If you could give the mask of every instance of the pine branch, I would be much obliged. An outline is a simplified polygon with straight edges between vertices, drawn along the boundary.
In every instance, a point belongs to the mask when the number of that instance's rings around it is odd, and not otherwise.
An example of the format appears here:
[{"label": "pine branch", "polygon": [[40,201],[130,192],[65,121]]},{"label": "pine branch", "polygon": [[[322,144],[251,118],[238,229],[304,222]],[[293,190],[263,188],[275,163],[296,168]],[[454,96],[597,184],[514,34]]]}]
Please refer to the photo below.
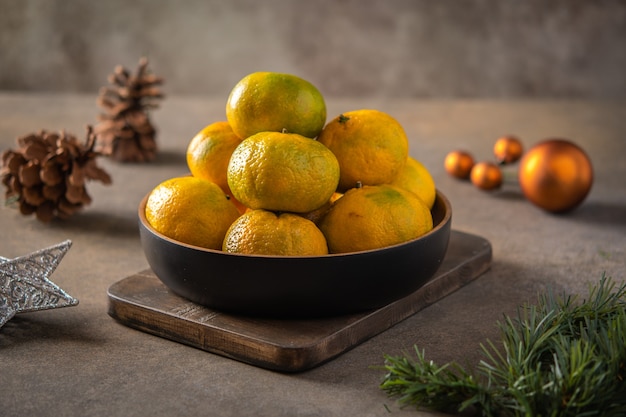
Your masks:
[{"label": "pine branch", "polygon": [[385,355],[385,376],[380,387],[391,397],[397,398],[401,406],[460,412],[471,410],[481,416],[595,416],[602,417],[626,415],[626,283],[616,287],[610,278],[603,275],[598,284],[590,287],[588,299],[578,303],[576,297],[568,296],[557,298],[551,292],[538,298],[538,305],[528,305],[519,309],[515,318],[506,316],[498,325],[501,336],[501,345],[488,340],[482,347],[484,358],[471,373],[454,362],[439,366],[425,358],[424,352],[415,347],[416,360],[406,355],[396,357]]},{"label": "pine branch", "polygon": [[415,346],[416,360],[412,359],[407,355],[399,357],[385,356],[387,374],[381,386],[391,396],[398,396],[400,404],[431,408],[445,411],[449,409],[451,404],[456,404],[459,412],[478,405],[485,406],[488,402],[488,392],[475,379],[456,363],[449,363],[440,367],[434,363],[425,359],[424,351],[419,351]]}]

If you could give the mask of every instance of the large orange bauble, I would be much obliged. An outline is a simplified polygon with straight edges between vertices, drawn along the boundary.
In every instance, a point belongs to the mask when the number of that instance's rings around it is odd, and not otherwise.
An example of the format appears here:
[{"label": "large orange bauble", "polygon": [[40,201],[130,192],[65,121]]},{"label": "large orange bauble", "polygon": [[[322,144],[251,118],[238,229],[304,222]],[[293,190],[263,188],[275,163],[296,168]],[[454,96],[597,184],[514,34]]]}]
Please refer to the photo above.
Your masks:
[{"label": "large orange bauble", "polygon": [[526,198],[534,204],[547,211],[558,213],[565,212],[573,209],[583,202],[591,188],[593,180],[593,171],[590,159],[580,147],[570,141],[562,139],[549,139],[535,145],[525,153],[520,162],[518,177],[522,191]]}]

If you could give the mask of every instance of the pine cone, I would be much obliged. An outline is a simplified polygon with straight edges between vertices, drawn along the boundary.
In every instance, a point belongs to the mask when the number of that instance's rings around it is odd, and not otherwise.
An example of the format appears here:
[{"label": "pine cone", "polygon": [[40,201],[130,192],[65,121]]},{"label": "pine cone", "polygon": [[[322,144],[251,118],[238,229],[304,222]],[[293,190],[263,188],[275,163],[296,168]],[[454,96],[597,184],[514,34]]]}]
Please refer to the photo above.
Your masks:
[{"label": "pine cone", "polygon": [[19,150],[6,150],[2,155],[2,167],[0,171],[2,182],[7,188],[5,195],[7,202],[17,202],[21,213],[25,215],[36,214],[37,219],[43,222],[50,222],[54,217],[67,218],[92,201],[85,188],[86,180],[98,180],[105,184],[111,184],[111,176],[95,164],[98,153],[94,152],[95,136],[88,125],[86,146],[79,144],[76,137],[63,131],[57,134],[44,131],[33,133],[17,138]]},{"label": "pine cone", "polygon": [[163,79],[147,72],[148,59],[141,58],[135,76],[121,66],[116,67],[108,80],[112,86],[102,88],[96,103],[106,111],[98,117],[100,123],[96,125],[94,130],[97,137],[96,151],[122,162],[142,162],[154,160],[157,151],[156,136],[156,130],[150,121],[147,111],[158,107],[155,100],[164,97],[157,85],[163,84]]}]

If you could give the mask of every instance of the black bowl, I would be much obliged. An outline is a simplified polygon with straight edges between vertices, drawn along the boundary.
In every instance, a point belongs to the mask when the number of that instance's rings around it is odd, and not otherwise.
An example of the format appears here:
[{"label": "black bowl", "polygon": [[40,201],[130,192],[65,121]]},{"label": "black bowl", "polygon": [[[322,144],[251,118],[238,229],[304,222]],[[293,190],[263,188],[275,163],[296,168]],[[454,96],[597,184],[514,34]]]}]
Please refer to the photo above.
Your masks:
[{"label": "black bowl", "polygon": [[173,292],[198,304],[225,312],[262,317],[289,318],[310,318],[357,313],[378,308],[410,294],[425,284],[437,271],[447,250],[451,227],[451,205],[439,190],[432,210],[434,227],[430,232],[414,240],[380,249],[359,252],[310,257],[261,256],[233,254],[198,247],[173,240],[155,231],[148,223],[145,217],[146,195],[138,209],[141,244],[148,262],[156,276]]}]

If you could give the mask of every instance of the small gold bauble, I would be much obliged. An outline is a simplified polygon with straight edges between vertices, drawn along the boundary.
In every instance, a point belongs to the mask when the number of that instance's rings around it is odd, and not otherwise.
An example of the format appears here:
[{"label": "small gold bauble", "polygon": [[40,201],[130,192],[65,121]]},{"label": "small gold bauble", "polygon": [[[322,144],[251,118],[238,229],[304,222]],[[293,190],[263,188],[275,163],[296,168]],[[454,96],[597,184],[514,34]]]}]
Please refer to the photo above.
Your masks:
[{"label": "small gold bauble", "polygon": [[495,164],[491,162],[480,162],[475,164],[471,171],[470,178],[472,183],[477,187],[483,190],[493,190],[499,188],[502,184],[502,173],[499,167]]},{"label": "small gold bauble", "polygon": [[493,151],[496,159],[500,164],[510,164],[518,161],[521,157],[523,153],[523,146],[521,142],[516,136],[502,136],[495,142]]},{"label": "small gold bauble", "polygon": [[469,178],[471,169],[474,165],[474,160],[471,154],[464,151],[457,150],[455,151],[449,152],[444,161],[444,167],[447,172],[452,176],[461,179],[465,179]]}]

